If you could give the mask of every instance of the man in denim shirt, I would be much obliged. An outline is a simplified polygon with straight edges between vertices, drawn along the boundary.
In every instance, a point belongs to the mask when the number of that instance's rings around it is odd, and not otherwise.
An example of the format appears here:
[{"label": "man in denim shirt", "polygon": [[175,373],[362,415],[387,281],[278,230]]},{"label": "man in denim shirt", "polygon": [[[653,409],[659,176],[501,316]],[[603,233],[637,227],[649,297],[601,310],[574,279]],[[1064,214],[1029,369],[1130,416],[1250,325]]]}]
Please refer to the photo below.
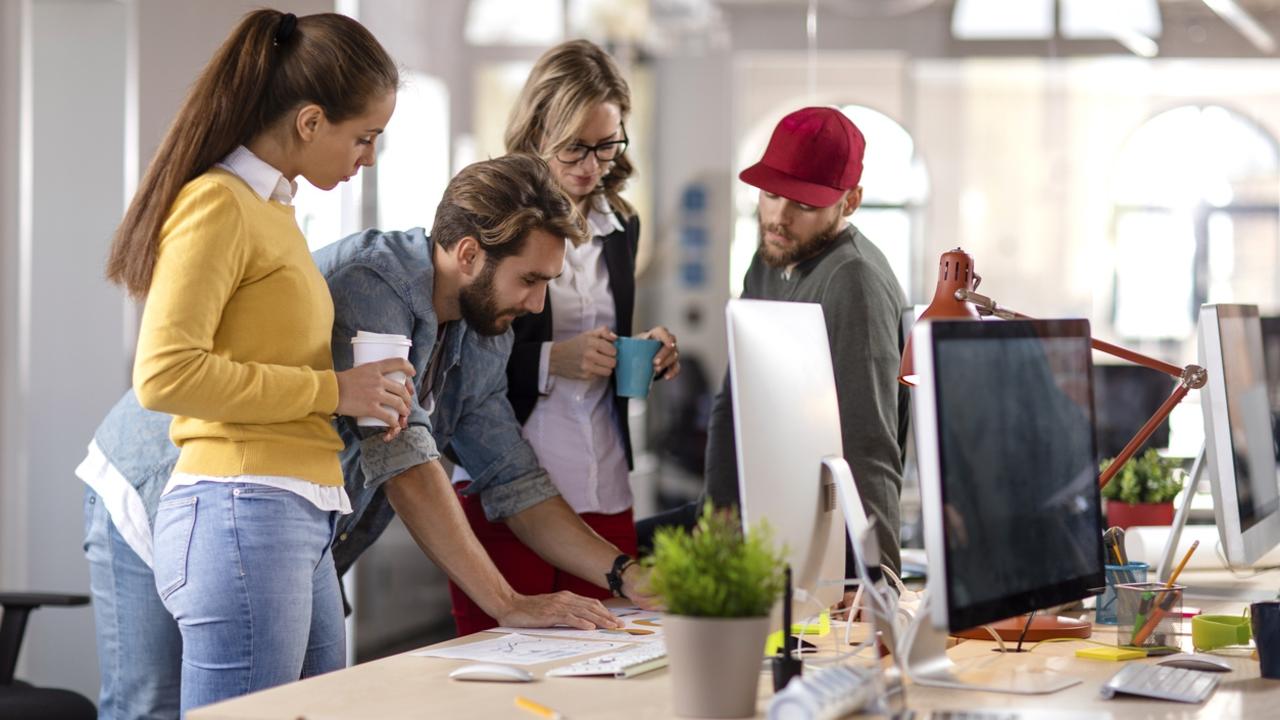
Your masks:
[{"label": "man in denim shirt", "polygon": [[[541,310],[547,282],[561,270],[565,237],[579,237],[568,200],[555,188],[545,164],[530,156],[508,156],[468,167],[451,182],[439,206],[431,238],[422,231],[361,233],[314,254],[329,285],[336,309],[332,347],[337,371],[353,365],[351,338],[360,330],[405,335],[413,341],[409,359],[415,370],[415,401],[403,430],[388,442],[382,432],[357,426],[354,418],[338,418],[338,429],[346,444],[341,458],[353,512],[339,518],[332,550],[338,574],[344,573],[398,512],[421,548],[492,615],[506,625],[544,626],[559,623],[583,628],[615,626],[616,620],[596,601],[565,592],[542,596],[519,596],[501,577],[469,528],[438,459],[441,448],[448,448],[475,480],[466,492],[479,493],[488,518],[507,522],[521,539],[557,566],[603,586],[620,552],[591,531],[561,498],[524,440],[506,397],[506,364],[511,345],[510,322],[516,315]],[[161,491],[179,454],[168,438],[169,416],[143,410],[130,390],[103,421],[77,474],[91,486],[86,495],[86,551],[90,564],[102,677],[101,718],[176,716],[180,685],[181,641],[176,623],[160,603],[150,565],[150,531]],[[643,603],[641,570],[623,569],[622,592]]]}]

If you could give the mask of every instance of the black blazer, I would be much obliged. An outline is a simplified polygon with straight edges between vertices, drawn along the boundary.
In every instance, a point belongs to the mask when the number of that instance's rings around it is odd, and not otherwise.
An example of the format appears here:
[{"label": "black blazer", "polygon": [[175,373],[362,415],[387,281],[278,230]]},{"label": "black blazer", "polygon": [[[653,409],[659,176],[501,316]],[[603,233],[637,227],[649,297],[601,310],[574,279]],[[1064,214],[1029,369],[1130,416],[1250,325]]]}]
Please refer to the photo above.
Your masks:
[{"label": "black blazer", "polygon": [[[549,293],[542,313],[519,316],[513,321],[514,344],[507,368],[508,382],[508,397],[518,420],[522,425],[528,420],[540,396],[538,389],[538,372],[542,342],[552,341],[552,308]],[[615,231],[604,238],[602,250],[609,279],[609,286],[614,298],[616,320],[614,330],[618,336],[629,336],[633,333],[632,323],[635,295],[635,260],[638,249],[639,218],[634,216],[623,221],[623,229]],[[619,396],[612,394],[628,467],[634,469],[627,411],[627,398]],[[610,389],[614,389],[614,379],[610,376]]]}]

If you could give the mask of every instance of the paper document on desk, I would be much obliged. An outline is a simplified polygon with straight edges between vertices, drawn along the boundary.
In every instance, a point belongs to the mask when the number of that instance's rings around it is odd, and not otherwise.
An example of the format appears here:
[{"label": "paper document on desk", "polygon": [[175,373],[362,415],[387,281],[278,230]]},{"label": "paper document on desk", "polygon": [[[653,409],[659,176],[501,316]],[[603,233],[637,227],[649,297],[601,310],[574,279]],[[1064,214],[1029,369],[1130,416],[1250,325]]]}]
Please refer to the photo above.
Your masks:
[{"label": "paper document on desk", "polygon": [[409,653],[414,656],[435,657],[480,662],[487,662],[518,665],[528,665],[557,661],[579,656],[624,647],[624,642],[595,642],[530,636],[516,633],[477,642],[441,648],[428,649]]},{"label": "paper document on desk", "polygon": [[647,611],[632,607],[611,609],[614,615],[624,622],[624,628],[610,629],[582,630],[563,626],[545,628],[525,628],[503,627],[493,628],[492,632],[516,633],[551,637],[563,639],[634,642],[648,642],[663,639],[663,613]]}]

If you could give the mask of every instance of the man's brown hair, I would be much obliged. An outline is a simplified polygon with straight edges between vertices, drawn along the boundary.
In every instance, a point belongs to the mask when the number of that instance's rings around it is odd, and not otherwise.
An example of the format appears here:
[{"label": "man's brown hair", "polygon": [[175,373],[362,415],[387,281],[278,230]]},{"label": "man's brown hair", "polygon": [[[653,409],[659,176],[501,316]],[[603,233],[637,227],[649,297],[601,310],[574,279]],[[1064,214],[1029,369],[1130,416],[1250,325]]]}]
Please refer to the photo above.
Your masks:
[{"label": "man's brown hair", "polygon": [[451,180],[437,208],[430,237],[446,251],[466,237],[474,237],[493,261],[521,253],[530,231],[537,230],[568,239],[576,245],[585,241],[588,236],[581,217],[574,208],[570,199],[559,187],[544,160],[528,154],[510,154],[498,158],[475,163],[466,167]]}]

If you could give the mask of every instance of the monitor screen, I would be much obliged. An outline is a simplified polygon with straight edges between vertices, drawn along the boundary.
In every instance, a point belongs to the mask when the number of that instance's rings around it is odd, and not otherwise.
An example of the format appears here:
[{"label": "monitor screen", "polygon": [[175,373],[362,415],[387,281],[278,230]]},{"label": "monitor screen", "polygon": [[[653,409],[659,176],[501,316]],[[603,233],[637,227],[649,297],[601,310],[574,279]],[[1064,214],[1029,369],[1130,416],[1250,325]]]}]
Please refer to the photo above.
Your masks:
[{"label": "monitor screen", "polygon": [[1257,329],[1258,317],[1256,307],[1219,305],[1218,310],[1218,338],[1222,353],[1222,368],[1238,511],[1241,532],[1247,531],[1280,508],[1280,489],[1277,485],[1277,455],[1271,401],[1268,394],[1267,372],[1264,366],[1261,335]]},{"label": "monitor screen", "polygon": [[[1177,381],[1166,374],[1136,365],[1098,364],[1093,369],[1097,448],[1100,459],[1111,458],[1119,454],[1136,433],[1155,413],[1177,386]],[[1161,423],[1139,451],[1149,448],[1167,448],[1169,443],[1170,425],[1167,418]]]},{"label": "monitor screen", "polygon": [[1083,320],[993,322],[932,322],[931,341],[945,565],[948,627],[958,630],[1088,596],[1104,584],[1101,509],[1095,441],[1089,324]]},{"label": "monitor screen", "polygon": [[1265,367],[1270,407],[1272,416],[1272,425],[1274,442],[1280,447],[1280,316],[1261,317],[1261,325]]}]

